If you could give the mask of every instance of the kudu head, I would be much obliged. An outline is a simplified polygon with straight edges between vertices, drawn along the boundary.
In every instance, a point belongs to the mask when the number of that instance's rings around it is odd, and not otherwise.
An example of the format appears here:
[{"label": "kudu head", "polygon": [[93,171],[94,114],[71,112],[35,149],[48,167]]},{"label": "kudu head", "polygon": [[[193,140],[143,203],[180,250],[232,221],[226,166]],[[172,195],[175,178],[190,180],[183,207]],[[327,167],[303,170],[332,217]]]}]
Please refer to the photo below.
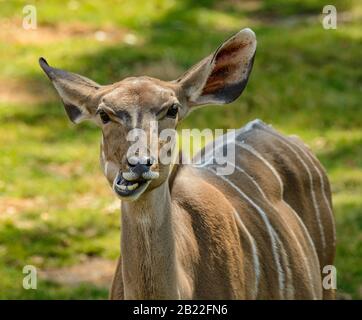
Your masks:
[{"label": "kudu head", "polygon": [[[102,130],[101,161],[106,177],[117,195],[124,200],[135,200],[143,194],[165,182],[169,176],[170,166],[150,156],[148,147],[144,148],[145,152],[138,151],[130,156],[129,150],[132,144],[129,138],[130,132],[136,129],[146,133],[146,138],[148,142],[151,134],[150,123],[158,122],[158,133],[165,129],[175,129],[179,121],[185,118],[187,114],[198,106],[209,104],[224,104],[232,102],[239,96],[246,86],[252,68],[256,47],[256,40],[254,32],[249,29],[243,29],[226,41],[213,53],[205,58],[175,81],[168,82],[144,76],[140,77],[131,77],[110,85],[100,85],[89,79],[79,75],[51,67],[43,57],[39,61],[41,67],[52,82],[60,97],[65,107],[66,112],[72,122],[78,123],[84,120],[91,120]],[[166,141],[157,138],[156,143],[160,149]]]}]

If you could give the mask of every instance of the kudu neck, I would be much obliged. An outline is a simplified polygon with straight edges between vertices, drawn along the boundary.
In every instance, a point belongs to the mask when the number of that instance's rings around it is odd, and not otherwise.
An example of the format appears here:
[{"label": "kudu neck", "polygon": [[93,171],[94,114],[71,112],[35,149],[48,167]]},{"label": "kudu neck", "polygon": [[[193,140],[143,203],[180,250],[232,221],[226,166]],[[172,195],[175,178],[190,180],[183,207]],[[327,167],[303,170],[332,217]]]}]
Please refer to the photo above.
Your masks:
[{"label": "kudu neck", "polygon": [[169,187],[167,181],[166,182],[157,187],[150,191],[146,191],[140,198],[135,201],[129,202],[122,202],[122,215],[134,223],[143,222],[147,220],[160,223],[165,217],[171,213],[171,199]]},{"label": "kudu neck", "polygon": [[124,202],[122,205],[122,234],[121,247],[123,263],[123,270],[125,294],[127,299],[163,299],[167,298],[178,299],[176,267],[174,231],[172,225],[172,216],[171,197],[167,181],[160,186],[142,195],[141,198],[133,202]]}]

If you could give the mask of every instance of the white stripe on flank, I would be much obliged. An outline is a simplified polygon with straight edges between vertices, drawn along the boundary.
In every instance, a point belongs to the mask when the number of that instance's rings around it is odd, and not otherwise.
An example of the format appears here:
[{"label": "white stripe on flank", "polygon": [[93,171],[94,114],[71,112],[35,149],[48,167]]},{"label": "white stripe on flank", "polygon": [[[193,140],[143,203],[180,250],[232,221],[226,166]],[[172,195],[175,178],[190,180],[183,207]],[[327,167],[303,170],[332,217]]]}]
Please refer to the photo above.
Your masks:
[{"label": "white stripe on flank", "polygon": [[[310,235],[310,234],[301,218],[293,208],[285,201],[284,202],[284,203],[294,214],[296,218],[304,232],[311,248],[313,248],[312,252],[313,252],[316,261],[319,263],[319,260],[315,246],[315,245]],[[304,260],[306,264],[308,271],[308,276],[311,283],[314,283],[312,278],[312,274],[310,269],[309,262],[306,256],[304,255]],[[313,299],[317,299],[316,298],[315,288],[313,284]],[[303,250],[301,246],[298,241],[298,246],[300,246],[300,249]],[[304,251],[302,251],[303,253],[304,254]]]},{"label": "white stripe on flank", "polygon": [[[219,136],[218,138],[211,142],[209,143],[213,143],[213,147],[208,149],[208,153],[207,151],[204,155],[205,162],[200,164],[193,164],[193,167],[204,167],[209,164],[211,163],[211,162],[214,158],[214,152],[215,152],[220,148],[224,146],[225,139],[227,141],[231,140],[230,139],[230,136],[236,137],[237,133],[233,131],[226,134]],[[207,160],[205,159],[210,156],[211,157]],[[201,149],[200,153],[202,151]],[[199,156],[199,154],[196,155]]]},{"label": "white stripe on flank", "polygon": [[138,117],[137,110],[138,109],[134,108],[132,113],[131,115],[132,127],[133,129],[137,128],[137,119]]},{"label": "white stripe on flank", "polygon": [[286,253],[285,248],[280,238],[277,233],[273,230],[274,235],[279,246],[281,254],[280,253],[280,258],[285,260],[284,263],[280,263],[284,266],[284,269],[286,274],[286,278],[288,281],[285,285],[285,299],[292,299],[295,297],[294,292],[293,279],[291,270],[289,266],[288,254]]},{"label": "white stripe on flank", "polygon": [[[226,134],[220,136],[212,142],[209,142],[215,144],[212,146],[214,147],[209,149],[207,153],[204,154],[204,159],[206,160],[208,156],[212,155],[211,156],[208,160],[203,163],[198,165],[196,164],[192,165],[195,167],[204,167],[209,164],[213,160],[214,156],[214,152],[221,147],[223,147],[226,140],[229,144],[233,142],[237,143],[236,142],[237,137],[241,134],[249,131],[253,129],[254,129],[255,125],[262,123],[261,119],[256,119],[248,123],[243,127],[237,130],[229,132]],[[229,141],[231,135],[234,139],[235,140],[231,141]]]},{"label": "white stripe on flank", "polygon": [[[272,227],[267,216],[263,210],[249,197],[242,191],[231,181],[227,179],[223,176],[222,175],[218,175],[216,176],[222,179],[228,183],[244,198],[255,208],[261,217],[266,227],[271,240],[271,246],[273,257],[275,261],[277,269],[278,276],[279,292],[281,297],[283,297],[284,285],[284,281],[282,271],[279,260],[275,248],[277,248],[276,241],[276,240],[273,235],[272,231]],[[216,172],[209,168],[205,168],[215,174],[216,174]]]},{"label": "white stripe on flank", "polygon": [[[259,152],[249,145],[243,142],[236,141],[237,145],[243,147],[244,149],[249,151],[253,154],[265,164],[270,170],[274,175],[279,182],[281,187],[282,188],[283,188],[283,184],[281,179],[278,173],[275,169]],[[315,251],[315,247],[314,243],[304,223],[294,209],[285,201],[284,200],[285,205],[289,207],[292,212],[294,213],[298,220],[300,224],[303,228],[307,236],[311,246],[312,246]]]},{"label": "white stripe on flank", "polygon": [[[330,215],[334,231],[335,229],[335,225],[333,213],[325,192],[325,186],[322,174],[318,167],[319,166],[316,166],[313,160],[312,155],[307,152],[296,143],[296,142],[288,140],[288,142],[292,144],[300,150],[308,159],[317,173],[319,177],[320,181],[323,198]],[[333,237],[334,235],[334,245],[336,241],[336,236],[334,232]]]},{"label": "white stripe on flank", "polygon": [[319,207],[316,198],[312,174],[304,160],[301,157],[293,148],[280,137],[274,133],[268,130],[263,130],[278,138],[278,140],[288,148],[293,153],[303,166],[305,169],[307,173],[309,180],[310,186],[310,190],[313,204],[316,214],[318,226],[320,231],[320,235],[322,243],[323,248],[322,253],[323,256],[324,254],[324,250],[326,247],[326,245],[324,229],[321,219]]},{"label": "white stripe on flank", "polygon": [[240,142],[236,140],[235,143],[235,144],[248,151],[264,163],[270,170],[278,181],[280,185],[281,191],[281,195],[283,195],[284,189],[283,183],[279,175],[273,166],[264,158],[260,155],[260,153],[251,146],[242,141]]},{"label": "white stripe on flank", "polygon": [[[299,224],[303,230],[306,236],[310,246],[313,248],[313,251],[318,262],[316,250],[314,243],[304,223],[300,217],[295,211],[287,202],[283,200],[283,203],[289,208],[296,218]],[[241,144],[237,144],[243,147],[247,147],[245,149],[251,152],[266,165],[275,176],[277,180],[281,182],[281,187],[283,186],[279,175],[273,166],[253,148],[249,145],[243,143]],[[308,273],[308,277],[311,283],[313,283],[313,281],[309,264],[303,249],[296,236],[293,230],[290,229],[299,249],[301,253],[304,257],[303,261],[306,262],[306,268]],[[236,169],[241,170],[250,178],[261,193],[267,202],[272,206],[272,205],[268,199],[258,183],[248,174],[244,170],[237,166],[235,166]],[[314,290],[313,295],[315,299],[316,296]]]},{"label": "white stripe on flank", "polygon": [[312,173],[309,169],[306,163],[302,158],[294,149],[291,145],[293,144],[287,139],[279,134],[274,132],[267,128],[263,128],[264,130],[275,137],[286,146],[289,150],[293,152],[297,158],[301,163],[307,172],[309,179],[309,181],[311,192],[313,204],[316,214],[318,225],[320,231],[320,235],[322,240],[322,245],[323,247],[322,254],[324,257],[324,250],[326,247],[326,242],[324,230],[324,227],[322,223],[321,216],[319,208],[313,186],[313,178]]},{"label": "white stripe on flank", "polygon": [[[284,186],[279,174],[273,166],[255,149],[251,146],[242,141],[235,140],[235,144],[250,152],[251,153],[264,163],[270,170],[273,173],[275,177],[279,182],[281,190],[282,196],[283,194]],[[308,240],[315,251],[316,251],[316,249],[313,241],[304,223],[301,218],[289,204],[285,201],[284,200],[285,205],[289,207],[292,212],[294,213],[307,236]],[[252,129],[255,125],[260,123],[260,121],[255,120],[253,121],[252,122],[253,126],[248,126],[247,130],[245,130],[245,128],[241,128],[243,129],[237,131],[235,138],[236,140],[239,136],[239,134],[243,133]],[[212,162],[213,158],[214,157],[210,157],[210,159],[206,162],[199,166],[200,167],[204,167]],[[223,147],[223,145],[219,146],[217,147]]]},{"label": "white stripe on flank", "polygon": [[[273,205],[269,200],[264,192],[260,186],[253,177],[250,176],[245,170],[240,167],[236,165],[234,165],[235,169],[244,174],[255,186],[261,194],[270,207],[277,212]],[[292,288],[285,288],[285,279],[284,273],[281,273],[282,279],[284,286],[283,286],[286,290],[288,292],[293,292],[293,296],[294,294],[294,288],[292,284]],[[281,250],[282,248],[282,244],[280,239],[274,229],[272,229],[272,231],[273,235],[280,245],[279,246]],[[293,231],[294,230],[290,230],[298,246],[298,247],[303,255],[303,251],[296,236]],[[287,270],[287,276],[290,275],[290,270],[288,266],[285,266]],[[278,256],[279,262],[280,266],[281,264],[280,255]],[[307,264],[308,274],[310,277],[310,271]],[[228,162],[230,166],[232,164]],[[282,216],[280,217],[284,220]]]},{"label": "white stripe on flank", "polygon": [[[229,144],[233,142],[237,143],[236,142],[236,139],[240,134],[245,133],[255,128],[255,126],[259,124],[263,124],[263,123],[260,119],[256,119],[249,122],[243,127],[237,130],[229,132],[226,134],[220,136],[212,142],[213,144],[213,148],[210,148],[207,153],[204,154],[204,159],[206,160],[208,156],[213,155],[206,162],[199,165],[192,165],[195,167],[204,167],[212,161],[214,156],[214,152],[221,147],[225,146],[224,145],[225,140],[230,142],[227,143]],[[232,141],[228,141],[230,140],[230,136],[233,136],[234,140]]]},{"label": "white stripe on flank", "polygon": [[[251,146],[242,141],[237,140],[240,136],[241,133],[248,131],[254,128],[260,122],[256,121],[251,125],[241,129],[236,132],[235,139],[235,143],[239,146],[248,151],[264,163],[269,169],[278,181],[283,195],[283,183],[278,173],[274,167],[256,150]],[[319,261],[314,243],[304,223],[299,215],[295,211],[287,202],[282,199],[285,206],[287,206],[294,215],[302,229],[307,241],[312,249],[312,251],[317,262]],[[303,165],[307,172],[307,174],[309,170],[309,178],[312,184],[312,188],[311,190],[313,202],[314,207],[318,218],[319,208],[316,204],[315,193],[313,198],[314,189],[313,191],[313,181],[311,181],[311,173],[305,163]],[[308,273],[308,277],[311,283],[314,284],[313,279],[310,267],[306,258],[304,260],[306,263],[306,270]],[[299,241],[296,241],[297,244],[302,255],[305,257],[305,253]],[[210,157],[207,162],[201,165],[200,167],[204,167],[209,164],[210,164],[214,157]],[[304,162],[292,148],[287,145],[288,149],[290,149],[296,156],[299,160]],[[312,294],[314,299],[316,298],[316,289],[313,285],[313,290]],[[324,239],[324,231],[323,226],[321,230],[322,242]],[[214,147],[224,147],[220,143],[216,143]],[[261,191],[265,198],[265,194],[261,189]],[[323,193],[325,188],[322,185]],[[293,235],[296,239],[296,236],[293,231]],[[222,177],[225,180],[229,182],[226,178]],[[207,168],[209,171],[215,172]],[[323,183],[323,179],[321,179],[321,183]],[[326,199],[325,193],[324,195],[325,199]],[[327,202],[329,206],[329,202],[327,201]]]},{"label": "white stripe on flank", "polygon": [[234,208],[234,215],[236,222],[238,225],[247,236],[250,242],[252,250],[253,263],[254,267],[255,280],[254,295],[254,299],[256,299],[258,295],[259,284],[260,274],[260,265],[256,243],[254,239],[251,235],[242,221],[237,211]]}]

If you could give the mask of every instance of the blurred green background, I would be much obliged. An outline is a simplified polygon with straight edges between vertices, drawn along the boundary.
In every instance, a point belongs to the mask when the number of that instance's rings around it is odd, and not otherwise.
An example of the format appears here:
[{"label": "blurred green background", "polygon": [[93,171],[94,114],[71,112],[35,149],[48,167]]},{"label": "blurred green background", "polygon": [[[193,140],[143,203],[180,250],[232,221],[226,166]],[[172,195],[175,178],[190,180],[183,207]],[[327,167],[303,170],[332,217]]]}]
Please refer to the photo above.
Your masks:
[{"label": "blurred green background", "polygon": [[[247,89],[239,100],[226,107],[207,107],[191,114],[181,127],[200,128],[238,128],[254,118],[260,118],[287,134],[298,134],[310,145],[328,171],[332,186],[337,228],[337,247],[338,293],[340,298],[362,299],[362,65],[362,2],[357,0],[267,0],[239,1],[235,0],[201,1],[152,0],[112,1],[108,0],[78,1],[1,1],[0,8],[0,299],[52,298],[67,299],[106,298],[115,260],[119,252],[119,205],[102,175],[98,162],[100,132],[88,123],[75,126],[69,123],[52,87],[38,66],[38,56],[45,56],[51,65],[83,74],[100,83],[111,83],[127,76],[145,74],[166,79],[174,79],[190,66],[211,52],[226,38],[243,27],[251,27],[257,34],[258,48],[253,71]],[[22,267],[30,263],[39,269],[38,290],[24,290],[22,286]],[[327,4],[334,4],[339,12],[337,30],[324,30],[321,23],[322,7]],[[35,4],[37,11],[38,28],[33,30],[22,29],[23,7],[27,4]]]}]

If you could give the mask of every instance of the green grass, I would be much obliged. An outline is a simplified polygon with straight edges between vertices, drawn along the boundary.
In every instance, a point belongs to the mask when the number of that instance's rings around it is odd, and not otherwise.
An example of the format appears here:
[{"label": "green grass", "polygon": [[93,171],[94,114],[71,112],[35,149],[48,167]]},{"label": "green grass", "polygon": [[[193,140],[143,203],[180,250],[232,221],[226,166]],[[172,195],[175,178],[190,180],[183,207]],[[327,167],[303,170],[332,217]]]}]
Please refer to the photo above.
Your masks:
[{"label": "green grass", "polygon": [[[13,95],[43,96],[42,100],[0,101],[0,211],[0,269],[0,298],[27,299],[107,298],[107,289],[85,284],[79,287],[73,287],[40,281],[36,291],[22,289],[22,267],[27,264],[33,264],[40,268],[55,268],[77,264],[86,256],[115,259],[119,251],[119,211],[109,206],[114,202],[114,198],[100,171],[98,163],[99,131],[88,123],[75,126],[70,124],[48,81],[41,72],[37,62],[38,56],[45,56],[51,64],[83,74],[101,83],[109,83],[131,75],[147,74],[171,79],[215,49],[220,42],[242,27],[251,26],[257,34],[258,48],[252,76],[244,95],[231,105],[222,107],[207,107],[191,114],[180,128],[237,128],[255,118],[260,118],[286,133],[300,135],[312,148],[327,169],[332,185],[338,240],[336,264],[338,272],[338,289],[356,299],[362,297],[362,110],[360,103],[362,96],[362,71],[360,65],[362,42],[361,6],[355,1],[334,1],[338,9],[352,13],[352,20],[338,24],[338,30],[324,30],[317,17],[326,1],[319,0],[299,1],[254,1],[252,7],[245,4],[237,5],[235,1],[174,1],[161,0],[145,1],[117,1],[34,1],[38,11],[39,31],[28,31],[40,39],[28,42],[21,28],[22,7],[30,1],[0,1],[1,23],[19,32],[21,37],[0,38],[0,86],[14,81],[21,87]],[[119,32],[120,36],[101,42],[93,36],[97,30]],[[138,40],[133,44],[122,40],[128,33]],[[55,38],[42,36],[45,29],[56,33]],[[65,32],[74,29],[81,28],[83,33]],[[293,23],[287,22],[291,17],[298,17]],[[308,20],[305,15],[316,16]]]}]

